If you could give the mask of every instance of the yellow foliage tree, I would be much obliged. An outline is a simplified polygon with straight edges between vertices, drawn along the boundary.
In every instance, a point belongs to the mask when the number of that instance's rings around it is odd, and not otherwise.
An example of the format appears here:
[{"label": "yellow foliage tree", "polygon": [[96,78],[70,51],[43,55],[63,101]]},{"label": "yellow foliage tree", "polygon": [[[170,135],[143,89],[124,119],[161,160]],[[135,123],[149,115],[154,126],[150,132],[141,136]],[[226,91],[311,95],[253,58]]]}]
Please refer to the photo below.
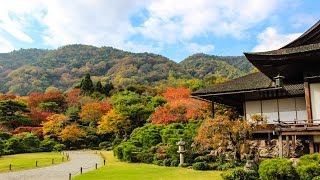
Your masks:
[{"label": "yellow foliage tree", "polygon": [[101,120],[97,123],[99,124],[97,128],[99,134],[113,133],[120,134],[125,134],[130,128],[130,121],[128,117],[121,114],[112,109],[106,115],[102,116]]},{"label": "yellow foliage tree", "polygon": [[[81,112],[79,114],[80,118],[81,121],[86,123],[95,122],[99,121],[102,116],[109,110],[109,107],[104,107],[103,103],[97,102],[91,102],[86,104],[81,108]],[[110,106],[111,108],[111,105]]]},{"label": "yellow foliage tree", "polygon": [[45,136],[52,137],[56,138],[62,129],[65,122],[69,120],[69,117],[62,114],[55,114],[50,116],[46,119],[48,120],[42,124],[43,126],[43,133]]},{"label": "yellow foliage tree", "polygon": [[83,130],[79,128],[77,124],[71,124],[73,125],[69,125],[64,128],[59,134],[59,139],[61,139],[63,141],[69,141],[74,142],[78,141],[82,139],[82,137],[86,136],[86,132]]}]

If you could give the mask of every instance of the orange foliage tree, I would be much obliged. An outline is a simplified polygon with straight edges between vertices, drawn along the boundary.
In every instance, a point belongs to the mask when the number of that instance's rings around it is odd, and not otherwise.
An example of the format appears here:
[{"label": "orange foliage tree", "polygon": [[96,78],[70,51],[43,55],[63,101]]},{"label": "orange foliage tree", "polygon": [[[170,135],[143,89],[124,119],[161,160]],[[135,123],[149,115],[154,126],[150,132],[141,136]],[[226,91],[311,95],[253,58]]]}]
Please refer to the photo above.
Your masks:
[{"label": "orange foliage tree", "polygon": [[215,119],[208,118],[202,123],[198,130],[198,133],[194,140],[195,145],[200,149],[203,150],[215,149],[222,153],[226,152],[231,146],[234,151],[234,155],[236,159],[240,159],[241,148],[243,148],[246,143],[246,139],[248,139],[257,126],[251,123],[239,118],[235,119],[231,119],[230,116],[224,115],[216,115]]},{"label": "orange foliage tree", "polygon": [[34,93],[30,94],[28,101],[28,103],[29,107],[33,108],[37,108],[38,107],[40,103],[51,102],[55,102],[58,106],[63,107],[65,106],[65,97],[62,92],[56,91],[49,91],[51,92],[43,93]]},{"label": "orange foliage tree", "polygon": [[75,107],[79,105],[80,104],[81,96],[82,98],[81,94],[81,90],[78,88],[74,88],[76,89],[73,89],[67,92],[66,95],[66,101],[69,107],[71,106],[75,106]]},{"label": "orange foliage tree", "polygon": [[81,109],[80,114],[79,112],[80,119],[81,117],[80,121],[86,123],[94,122],[98,122],[103,115],[108,112],[111,108],[111,104],[107,102],[92,102],[85,104]]},{"label": "orange foliage tree", "polygon": [[79,128],[77,124],[73,124],[65,127],[59,134],[59,139],[63,140],[61,141],[66,141],[75,142],[80,140],[84,137],[86,136],[86,132],[80,128]]},{"label": "orange foliage tree", "polygon": [[191,93],[190,89],[186,88],[168,88],[166,92],[162,93],[167,102],[168,103],[163,106],[158,107],[152,115],[151,118],[151,122],[157,124],[168,124],[176,122],[183,122],[192,119],[196,120],[205,118],[209,112],[208,110],[209,104],[205,102],[196,99],[190,98],[190,93]]}]

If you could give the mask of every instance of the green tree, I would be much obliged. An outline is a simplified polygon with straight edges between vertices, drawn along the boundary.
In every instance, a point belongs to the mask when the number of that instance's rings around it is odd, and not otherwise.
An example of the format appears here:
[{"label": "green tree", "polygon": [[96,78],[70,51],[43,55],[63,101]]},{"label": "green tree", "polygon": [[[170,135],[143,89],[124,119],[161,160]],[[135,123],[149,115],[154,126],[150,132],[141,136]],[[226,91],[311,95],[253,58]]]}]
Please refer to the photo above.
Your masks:
[{"label": "green tree", "polygon": [[1,124],[11,129],[14,129],[18,127],[18,126],[29,125],[31,124],[31,121],[29,117],[24,114],[28,112],[30,112],[29,111],[26,104],[22,102],[10,100],[6,100],[4,101],[0,101],[0,124]]},{"label": "green tree", "polygon": [[103,94],[107,95],[108,97],[110,94],[111,90],[115,89],[114,88],[113,84],[109,81],[107,82],[106,82],[105,86],[103,88]]},{"label": "green tree", "polygon": [[95,90],[96,92],[103,93],[103,87],[101,83],[101,81],[99,81],[96,83]]},{"label": "green tree", "polygon": [[111,97],[114,109],[118,112],[126,116],[128,116],[131,121],[131,124],[133,129],[137,127],[143,126],[146,122],[150,115],[154,110],[155,109],[154,105],[156,105],[162,102],[157,102],[157,100],[152,100],[152,97],[150,96],[139,95],[139,94],[129,91],[124,91],[116,94]]},{"label": "green tree", "polygon": [[80,86],[81,92],[86,95],[90,95],[93,92],[94,88],[93,83],[89,74],[86,74],[84,78],[85,79],[82,79]]}]

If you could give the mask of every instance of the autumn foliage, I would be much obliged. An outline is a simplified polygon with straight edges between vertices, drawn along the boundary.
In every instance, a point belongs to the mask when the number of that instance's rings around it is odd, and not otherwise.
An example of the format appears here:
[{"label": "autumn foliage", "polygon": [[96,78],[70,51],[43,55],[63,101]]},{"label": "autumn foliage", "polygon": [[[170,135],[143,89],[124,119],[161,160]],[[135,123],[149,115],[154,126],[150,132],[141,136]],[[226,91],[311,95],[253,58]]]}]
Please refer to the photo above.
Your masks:
[{"label": "autumn foliage", "polygon": [[85,135],[86,137],[86,132],[78,127],[76,124],[71,124],[73,125],[69,125],[64,128],[59,134],[59,139],[61,139],[63,141],[68,141],[75,142],[81,140]]},{"label": "autumn foliage", "polygon": [[105,134],[109,133],[124,134],[130,129],[130,121],[128,117],[119,113],[114,110],[110,110],[106,115],[102,116],[102,117],[98,124],[99,124],[97,127],[99,135],[100,134]]},{"label": "autumn foliage", "polygon": [[235,119],[231,119],[231,116],[223,115],[216,115],[215,119],[208,118],[202,123],[198,130],[198,133],[194,140],[195,145],[201,150],[218,149],[221,153],[225,152],[228,148],[232,147],[235,153],[235,158],[238,159],[240,158],[241,148],[245,145],[246,141],[254,131],[256,127],[255,125],[240,118]]},{"label": "autumn foliage", "polygon": [[33,134],[37,136],[38,137],[42,137],[43,131],[42,127],[33,127],[25,126],[21,126],[17,128],[14,130],[10,132],[13,134],[18,134],[28,132]]},{"label": "autumn foliage", "polygon": [[205,118],[208,112],[208,107],[209,107],[208,103],[195,99],[189,97],[191,92],[189,88],[168,88],[166,92],[162,93],[164,97],[168,103],[163,106],[158,107],[152,115],[151,119],[152,123],[159,124],[168,124],[176,122],[184,122],[190,119],[196,120]]},{"label": "autumn foliage", "polygon": [[81,121],[86,123],[95,122],[99,121],[101,117],[111,109],[111,104],[106,102],[90,102],[92,103],[88,103],[83,106],[79,115],[81,119]]},{"label": "autumn foliage", "polygon": [[28,102],[29,107],[34,107],[34,108],[38,107],[39,104],[45,102],[54,102],[58,104],[60,106],[64,106],[65,104],[65,97],[62,92],[56,91],[49,91],[51,92],[43,93],[34,93],[30,94]]}]

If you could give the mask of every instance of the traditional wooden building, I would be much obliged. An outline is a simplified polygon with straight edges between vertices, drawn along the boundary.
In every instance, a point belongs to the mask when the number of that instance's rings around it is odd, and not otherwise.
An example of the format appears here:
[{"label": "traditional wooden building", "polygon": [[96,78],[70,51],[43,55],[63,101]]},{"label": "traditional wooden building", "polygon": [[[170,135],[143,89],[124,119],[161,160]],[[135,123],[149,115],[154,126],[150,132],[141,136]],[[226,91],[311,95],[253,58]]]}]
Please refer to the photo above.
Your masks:
[{"label": "traditional wooden building", "polygon": [[[204,89],[194,92],[192,95],[198,98],[225,105],[235,107],[240,112],[242,112],[246,120],[250,120],[251,116],[255,114],[259,114],[266,118],[269,124],[274,124],[273,128],[259,132],[261,137],[278,139],[279,156],[283,157],[283,143],[290,144],[295,148],[296,139],[301,139],[307,144],[306,148],[309,153],[320,152],[320,20],[316,24],[298,38],[287,45],[279,49],[265,52],[249,53],[244,53],[247,58],[260,72],[251,74]],[[289,145],[285,148],[289,148]]]}]

